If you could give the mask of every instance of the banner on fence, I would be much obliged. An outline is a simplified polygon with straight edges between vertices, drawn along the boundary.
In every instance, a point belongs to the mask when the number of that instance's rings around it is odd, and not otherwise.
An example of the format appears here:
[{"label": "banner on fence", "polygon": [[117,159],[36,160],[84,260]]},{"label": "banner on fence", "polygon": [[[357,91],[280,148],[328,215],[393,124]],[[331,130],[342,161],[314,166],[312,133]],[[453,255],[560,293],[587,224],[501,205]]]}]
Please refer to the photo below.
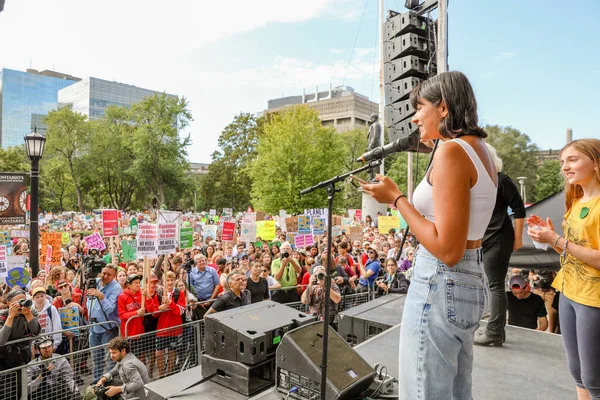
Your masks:
[{"label": "banner on fence", "polygon": [[136,256],[141,258],[142,257],[156,257],[157,253],[157,241],[158,229],[157,225],[144,223],[138,226],[137,245]]}]

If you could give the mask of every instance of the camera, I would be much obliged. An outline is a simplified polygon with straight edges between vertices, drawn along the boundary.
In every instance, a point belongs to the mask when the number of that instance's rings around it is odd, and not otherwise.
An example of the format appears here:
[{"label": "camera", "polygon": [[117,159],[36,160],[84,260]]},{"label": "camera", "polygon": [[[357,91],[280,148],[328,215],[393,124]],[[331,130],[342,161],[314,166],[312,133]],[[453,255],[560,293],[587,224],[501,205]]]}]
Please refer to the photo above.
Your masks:
[{"label": "camera", "polygon": [[284,258],[288,258],[290,257],[290,253],[288,252],[284,252],[286,253],[282,253],[282,257]]},{"label": "camera", "polygon": [[90,249],[88,256],[83,259],[83,265],[84,271],[83,276],[85,280],[85,285],[86,289],[97,289],[96,278],[101,272],[103,268],[106,266],[106,262],[100,258],[100,254],[98,250],[94,249]]},{"label": "camera", "polygon": [[317,274],[317,280],[322,281],[325,279],[325,273],[321,273],[323,272]]},{"label": "camera", "polygon": [[23,299],[19,301],[19,303],[20,307],[25,308],[31,308],[33,303],[31,299]]},{"label": "camera", "polygon": [[100,386],[94,387],[94,393],[96,396],[97,400],[101,400],[108,399],[108,397],[105,393],[109,390],[108,387],[106,387],[102,385],[103,386]]}]

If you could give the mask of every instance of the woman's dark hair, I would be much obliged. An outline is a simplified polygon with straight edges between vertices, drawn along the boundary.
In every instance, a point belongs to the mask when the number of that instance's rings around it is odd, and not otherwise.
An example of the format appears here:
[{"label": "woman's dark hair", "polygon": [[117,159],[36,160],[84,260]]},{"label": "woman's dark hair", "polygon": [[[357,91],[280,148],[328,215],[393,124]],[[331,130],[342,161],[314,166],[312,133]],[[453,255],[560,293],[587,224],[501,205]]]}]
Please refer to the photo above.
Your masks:
[{"label": "woman's dark hair", "polygon": [[416,109],[420,99],[424,99],[432,103],[437,107],[443,101],[447,107],[448,115],[440,121],[439,130],[441,136],[445,138],[455,138],[466,135],[474,135],[482,138],[486,138],[487,134],[478,124],[477,104],[473,89],[467,78],[463,73],[456,71],[447,72],[441,73],[421,83],[413,89],[410,95],[411,106]]}]

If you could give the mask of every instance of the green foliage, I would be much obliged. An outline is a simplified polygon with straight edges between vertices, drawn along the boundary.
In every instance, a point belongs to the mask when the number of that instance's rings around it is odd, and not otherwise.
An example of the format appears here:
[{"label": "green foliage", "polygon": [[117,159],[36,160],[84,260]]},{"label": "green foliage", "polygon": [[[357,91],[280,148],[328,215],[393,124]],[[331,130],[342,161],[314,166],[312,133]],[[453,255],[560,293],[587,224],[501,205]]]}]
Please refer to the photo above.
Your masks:
[{"label": "green foliage", "polygon": [[190,137],[180,138],[179,133],[188,126],[192,118],[186,98],[172,98],[162,94],[156,94],[132,105],[130,117],[135,125],[132,136],[131,145],[134,159],[130,171],[150,196],[158,198],[159,204],[165,204],[172,208],[178,207],[177,203],[184,190],[189,164],[186,159],[187,153],[186,149],[190,143]]},{"label": "green foliage", "polygon": [[28,158],[26,149],[24,143],[23,145],[10,147],[4,149],[0,147],[0,172],[28,172],[30,169],[30,162]]},{"label": "green foliage", "polygon": [[561,168],[558,160],[547,159],[539,166],[538,173],[536,191],[536,201],[541,200],[561,190],[564,186],[564,182],[560,172]]},{"label": "green foliage", "polygon": [[39,200],[41,209],[49,211],[70,211],[77,208],[77,196],[71,175],[65,158],[57,156],[49,157],[45,154],[40,164],[39,195]]},{"label": "green foliage", "polygon": [[518,130],[511,127],[488,126],[484,128],[488,135],[486,142],[492,145],[496,150],[503,162],[503,172],[512,178],[516,183],[518,177],[527,177],[526,184],[527,202],[532,202],[539,198],[536,192],[536,182],[538,165],[537,158],[538,147],[530,141],[528,135],[522,133]]},{"label": "green foliage", "polygon": [[[340,133],[341,138],[344,150],[343,165],[343,170],[337,172],[338,174],[356,169],[362,165],[355,160],[366,151],[368,143],[367,139],[368,135],[368,129],[366,128],[357,128]],[[337,185],[341,190],[341,196],[344,210],[351,209],[360,209],[362,206],[362,192],[357,189],[349,179]],[[367,172],[363,172],[357,175],[366,180],[369,176]]]},{"label": "green foliage", "polygon": [[252,184],[247,168],[251,160],[255,157],[259,134],[264,118],[257,119],[249,113],[239,113],[230,124],[225,127],[218,140],[219,151],[215,151],[212,155],[212,160],[207,178],[203,182],[201,189],[203,200],[210,208],[221,209],[225,207],[232,207],[238,210],[246,209],[251,200],[250,195]]},{"label": "green foliage", "polygon": [[273,115],[263,128],[263,133],[259,138],[255,161],[250,164],[249,174],[252,179],[252,201],[256,209],[274,213],[283,208],[291,213],[298,213],[307,208],[326,207],[326,193],[323,189],[301,197],[300,189],[309,187],[340,173],[344,164],[344,149],[340,135],[332,127],[323,127],[316,111],[305,106],[294,106]]},{"label": "green foliage", "polygon": [[[397,184],[402,193],[408,193],[408,153],[403,152],[398,154],[395,160],[387,165],[389,165],[386,169],[386,175],[393,179]],[[413,174],[413,191],[425,175],[427,165],[431,154],[417,153],[413,153],[413,164],[412,168]]]}]

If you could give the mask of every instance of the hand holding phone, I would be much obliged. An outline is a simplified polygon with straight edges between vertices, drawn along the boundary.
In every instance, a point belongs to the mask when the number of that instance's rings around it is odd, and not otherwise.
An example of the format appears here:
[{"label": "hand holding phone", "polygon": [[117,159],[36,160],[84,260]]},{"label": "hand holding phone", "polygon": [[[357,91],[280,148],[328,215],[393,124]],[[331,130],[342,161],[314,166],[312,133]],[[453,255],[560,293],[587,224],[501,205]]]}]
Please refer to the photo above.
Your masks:
[{"label": "hand holding phone", "polygon": [[357,181],[362,184],[369,184],[369,182],[365,181],[365,180],[354,175],[352,175],[348,176],[352,179],[356,180]]}]

